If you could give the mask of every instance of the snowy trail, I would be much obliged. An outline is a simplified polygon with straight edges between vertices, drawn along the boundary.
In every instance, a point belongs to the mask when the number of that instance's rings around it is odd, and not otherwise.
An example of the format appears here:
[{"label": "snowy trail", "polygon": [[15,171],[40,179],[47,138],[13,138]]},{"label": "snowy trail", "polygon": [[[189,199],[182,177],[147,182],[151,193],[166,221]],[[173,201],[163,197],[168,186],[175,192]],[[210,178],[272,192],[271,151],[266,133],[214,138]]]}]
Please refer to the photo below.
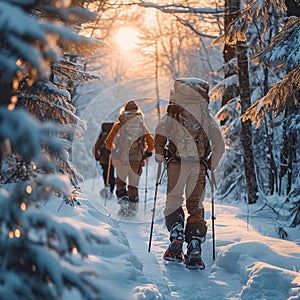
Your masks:
[{"label": "snowy trail", "polygon": [[[139,205],[139,210],[136,216],[132,217],[123,217],[117,214],[119,207],[115,198],[108,199],[104,208],[104,200],[97,195],[97,201],[93,201],[93,205],[103,213],[107,215],[116,222],[121,230],[125,235],[132,251],[143,265],[143,272],[148,280],[155,284],[163,294],[166,299],[185,299],[189,300],[196,299],[210,299],[216,292],[217,284],[215,287],[210,278],[213,264],[212,253],[212,243],[210,239],[210,233],[208,231],[207,240],[203,245],[203,258],[206,264],[206,270],[188,270],[183,263],[179,264],[164,261],[162,257],[169,243],[169,234],[164,224],[163,213],[163,209],[164,199],[162,193],[159,194],[159,201],[157,202],[151,249],[150,254],[148,251],[150,231],[152,217],[153,199],[151,197],[154,193],[153,189],[150,189],[145,213],[145,205],[142,200]],[[225,295],[219,299],[226,299]],[[208,219],[208,227],[210,225]]]},{"label": "snowy trail", "polygon": [[152,240],[151,253],[148,252],[148,247],[152,214],[154,187],[149,188],[147,204],[145,214],[143,198],[144,192],[141,188],[140,194],[141,200],[138,214],[132,218],[128,217],[120,217],[117,213],[119,206],[115,198],[107,200],[107,204],[104,208],[104,199],[99,196],[100,187],[91,188],[92,184],[87,182],[86,197],[92,205],[105,215],[109,215],[109,219],[124,235],[134,256],[131,260],[142,265],[143,279],[138,276],[130,283],[143,288],[144,285],[151,287],[157,287],[163,298],[153,298],[153,292],[145,298],[133,298],[139,300],[165,299],[206,300],[250,300],[254,299],[277,300],[288,300],[300,299],[300,243],[296,242],[299,232],[296,228],[289,231],[292,241],[275,238],[265,233],[266,220],[257,216],[256,212],[263,205],[259,203],[250,207],[229,205],[219,203],[215,203],[216,261],[212,257],[211,203],[209,198],[204,201],[208,229],[206,242],[202,246],[202,256],[206,266],[206,270],[192,270],[186,269],[184,264],[177,264],[164,261],[162,257],[169,243],[169,235],[164,224],[163,211],[165,200],[163,186],[159,189]]},{"label": "snowy trail", "polygon": [[[150,223],[135,223],[120,221],[120,228],[125,234],[129,242],[131,248],[133,252],[143,264],[143,271],[147,278],[154,281],[152,282],[158,286],[163,293],[166,299],[185,299],[189,300],[200,299],[206,300],[211,299],[228,299],[228,295],[234,287],[228,287],[226,283],[221,279],[218,280],[215,271],[216,267],[212,258],[212,247],[211,232],[207,233],[207,240],[202,246],[203,254],[203,258],[206,264],[206,270],[192,270],[186,269],[184,264],[173,263],[164,261],[162,257],[169,243],[168,237],[169,235],[164,225],[164,219],[158,219],[154,225],[151,252],[148,254],[148,248],[150,229]],[[210,224],[208,219],[208,225],[210,231]]]},{"label": "snowy trail", "polygon": [[[87,195],[90,200],[92,193],[94,198],[93,205],[99,210],[117,223],[122,232],[124,232],[133,253],[143,265],[143,272],[149,281],[157,286],[166,299],[179,299],[192,300],[196,299],[207,300],[229,299],[233,300],[234,298],[227,295],[235,295],[242,289],[237,277],[230,279],[231,284],[229,285],[224,281],[224,272],[215,266],[212,256],[212,244],[210,212],[210,199],[206,199],[205,203],[206,217],[208,227],[207,240],[202,246],[202,256],[206,266],[205,270],[188,270],[183,263],[180,264],[164,261],[162,257],[169,243],[169,234],[164,224],[163,211],[165,201],[163,187],[159,188],[155,216],[151,249],[149,254],[148,249],[153,203],[154,188],[153,186],[148,189],[148,197],[146,207],[143,199],[144,189],[140,190],[141,201],[139,205],[139,210],[136,216],[132,217],[122,217],[116,213],[120,209],[115,198],[108,199],[104,207],[104,200],[99,195],[90,189]],[[223,226],[216,222],[215,227]],[[216,215],[218,212],[218,205],[216,205]],[[225,272],[227,277],[232,275]],[[187,246],[184,243],[184,252]],[[232,285],[237,279],[237,284]],[[95,188],[99,192],[99,186]]]}]

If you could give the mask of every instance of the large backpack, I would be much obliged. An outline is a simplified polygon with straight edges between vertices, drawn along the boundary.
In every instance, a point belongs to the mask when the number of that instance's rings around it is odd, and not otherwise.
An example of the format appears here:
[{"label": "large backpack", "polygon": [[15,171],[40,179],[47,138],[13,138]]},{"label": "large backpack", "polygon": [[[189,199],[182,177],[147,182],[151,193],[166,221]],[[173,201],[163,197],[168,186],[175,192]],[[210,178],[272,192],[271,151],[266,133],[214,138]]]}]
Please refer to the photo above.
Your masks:
[{"label": "large backpack", "polygon": [[96,160],[100,160],[100,163],[107,162],[108,164],[109,160],[109,153],[105,146],[105,142],[106,138],[114,124],[113,122],[103,122],[101,126],[101,132],[96,143],[94,147],[94,152],[95,158]]},{"label": "large backpack", "polygon": [[120,160],[124,163],[139,163],[143,160],[145,144],[144,137],[144,127],[143,116],[137,111],[125,111],[119,116],[120,128],[115,137],[113,145],[113,160]]},{"label": "large backpack", "polygon": [[208,83],[198,78],[182,78],[175,81],[173,90],[170,97],[170,103],[167,110],[168,114],[168,122],[167,120],[169,136],[168,155],[177,158],[185,160],[202,160],[207,159],[211,151],[209,136],[211,117],[208,108],[209,99],[208,92]]}]

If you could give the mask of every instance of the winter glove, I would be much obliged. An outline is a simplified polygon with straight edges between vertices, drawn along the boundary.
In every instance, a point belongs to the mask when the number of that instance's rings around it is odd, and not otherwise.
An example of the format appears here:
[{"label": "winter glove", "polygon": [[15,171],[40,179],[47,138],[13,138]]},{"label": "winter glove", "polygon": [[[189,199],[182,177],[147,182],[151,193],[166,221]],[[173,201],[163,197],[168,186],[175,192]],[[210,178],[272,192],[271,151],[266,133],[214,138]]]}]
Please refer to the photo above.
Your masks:
[{"label": "winter glove", "polygon": [[166,162],[164,157],[163,156],[159,154],[155,154],[155,161],[158,163],[165,163]]},{"label": "winter glove", "polygon": [[145,152],[143,156],[143,160],[144,160],[152,156],[152,152]]}]

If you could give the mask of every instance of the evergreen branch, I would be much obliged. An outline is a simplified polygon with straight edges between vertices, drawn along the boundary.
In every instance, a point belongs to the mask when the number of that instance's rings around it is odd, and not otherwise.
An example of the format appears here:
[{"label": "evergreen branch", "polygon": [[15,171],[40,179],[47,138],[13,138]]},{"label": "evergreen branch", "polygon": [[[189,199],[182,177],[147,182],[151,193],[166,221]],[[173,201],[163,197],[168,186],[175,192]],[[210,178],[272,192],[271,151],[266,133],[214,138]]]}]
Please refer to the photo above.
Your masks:
[{"label": "evergreen branch", "polygon": [[[68,109],[60,105],[40,98],[32,95],[22,95],[19,99],[20,102],[23,102],[23,105],[28,108],[28,110],[34,113],[38,110],[45,112],[39,115],[42,116],[42,121],[49,119],[53,119],[49,117],[51,116],[62,124],[71,124],[69,123],[75,124],[80,118]],[[41,104],[43,104],[47,107],[42,110],[41,109],[41,108]],[[52,110],[49,109],[52,108]]]},{"label": "evergreen branch", "polygon": [[267,113],[272,112],[276,117],[283,112],[290,101],[297,105],[298,102],[294,94],[300,89],[300,66],[299,66],[293,70],[286,75],[281,82],[274,84],[267,94],[260,100],[254,103],[245,113],[241,118],[242,121],[250,120],[258,125],[256,126],[259,127],[261,122],[267,114]]}]

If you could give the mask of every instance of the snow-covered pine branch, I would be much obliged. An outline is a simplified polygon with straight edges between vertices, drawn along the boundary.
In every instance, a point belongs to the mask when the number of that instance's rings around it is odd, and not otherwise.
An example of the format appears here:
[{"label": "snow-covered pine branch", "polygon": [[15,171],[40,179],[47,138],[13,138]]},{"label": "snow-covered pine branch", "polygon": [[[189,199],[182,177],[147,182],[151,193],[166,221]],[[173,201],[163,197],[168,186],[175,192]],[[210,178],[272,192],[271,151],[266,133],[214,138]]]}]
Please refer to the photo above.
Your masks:
[{"label": "snow-covered pine branch", "polygon": [[[101,289],[94,283],[98,275],[97,270],[85,263],[85,259],[88,254],[88,244],[95,243],[102,244],[109,243],[105,237],[95,236],[88,232],[79,230],[71,225],[39,210],[38,207],[51,199],[68,197],[71,186],[67,175],[58,175],[55,171],[55,160],[61,156],[65,159],[64,154],[65,144],[59,139],[55,137],[60,130],[52,124],[40,124],[24,111],[17,109],[10,111],[0,108],[0,141],[6,141],[12,153],[1,153],[1,157],[0,220],[0,298],[24,299],[61,299],[65,289],[76,289],[81,295],[82,299],[100,299]],[[45,146],[53,151],[44,152]]]},{"label": "snow-covered pine branch", "polygon": [[292,98],[295,103],[297,103],[295,96],[295,92],[300,89],[300,66],[299,66],[284,76],[283,80],[273,85],[273,86],[266,95],[260,100],[254,103],[246,112],[242,117],[242,121],[249,119],[259,127],[261,122],[264,118],[268,112],[272,112],[276,116],[284,112],[289,100]]},{"label": "snow-covered pine branch", "polygon": [[255,56],[252,60],[257,64],[262,63],[266,64],[268,66],[273,66],[279,68],[277,69],[284,68],[288,66],[288,70],[291,70],[299,66],[300,62],[300,40],[299,36],[300,30],[300,19],[295,17],[290,17],[287,21],[285,25],[279,33],[273,38],[271,43],[262,51]]},{"label": "snow-covered pine branch", "polygon": [[[61,24],[62,21],[69,26],[77,22],[90,21],[95,19],[95,15],[82,7],[70,6],[71,2],[60,0],[51,2],[37,1],[6,1],[0,0],[0,27],[1,37],[0,60],[6,68],[5,75],[0,73],[0,87],[2,91],[1,103],[5,105],[10,104],[12,109],[14,102],[10,103],[11,99],[16,91],[20,80],[25,76],[35,79],[47,79],[50,75],[50,63],[58,60],[62,55],[61,46],[57,43],[64,40],[72,41],[73,47],[77,42],[83,50],[83,44],[87,45],[89,39],[80,36],[74,31]],[[91,48],[93,52],[101,42],[93,39]]]}]

